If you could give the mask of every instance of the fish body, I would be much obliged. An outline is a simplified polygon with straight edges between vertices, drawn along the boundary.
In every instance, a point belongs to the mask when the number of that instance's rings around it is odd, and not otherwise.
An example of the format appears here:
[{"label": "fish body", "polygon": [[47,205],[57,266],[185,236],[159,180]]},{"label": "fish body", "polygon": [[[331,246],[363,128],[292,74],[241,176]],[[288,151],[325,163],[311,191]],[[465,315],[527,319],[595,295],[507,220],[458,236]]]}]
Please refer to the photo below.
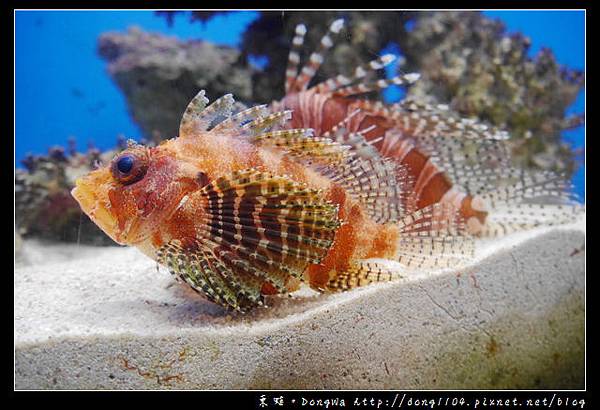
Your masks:
[{"label": "fish body", "polygon": [[538,226],[567,223],[583,211],[583,207],[578,206],[570,184],[563,176],[550,173],[533,173],[513,167],[508,143],[509,134],[504,130],[470,119],[462,118],[451,112],[445,104],[433,105],[409,99],[391,105],[360,98],[362,94],[382,90],[392,85],[409,86],[420,78],[418,73],[401,74],[391,79],[368,81],[369,75],[384,68],[396,58],[391,55],[384,55],[362,66],[356,68],[351,76],[338,75],[313,86],[308,86],[324,60],[325,53],[333,46],[335,37],[343,27],[343,20],[335,20],[315,51],[309,55],[306,65],[299,71],[302,47],[307,29],[303,24],[297,25],[289,56],[285,84],[286,94],[282,100],[272,104],[272,110],[292,109],[295,114],[288,127],[312,127],[318,135],[333,136],[331,130],[342,124],[345,132],[337,136],[338,142],[345,143],[350,134],[361,131],[366,143],[372,145],[382,157],[390,159],[405,169],[411,181],[410,192],[404,196],[404,209],[409,212],[439,203],[456,208],[470,235],[481,237],[492,237]]},{"label": "fish body", "polygon": [[432,161],[431,155],[419,148],[413,138],[415,130],[403,125],[405,117],[378,109],[370,104],[367,108],[364,101],[335,96],[331,93],[321,94],[311,90],[288,94],[281,102],[274,103],[272,110],[291,109],[295,114],[288,126],[292,128],[313,128],[318,135],[328,131],[347,118],[351,113],[360,110],[345,126],[348,133],[357,132],[364,129],[371,129],[363,135],[367,142],[374,141],[373,146],[385,157],[393,159],[400,165],[405,167],[411,179],[414,183],[404,205],[408,209],[421,209],[438,202],[447,203],[457,208],[466,222],[471,234],[479,234],[486,221],[488,211],[485,204],[480,199],[453,187],[453,183],[443,168]]},{"label": "fish body", "polygon": [[[352,79],[339,76],[309,88],[309,84],[332,41],[331,36],[341,29],[341,21],[335,21],[306,66],[298,73],[299,50],[306,30],[301,24],[295,32],[286,82],[286,97],[269,105],[240,109],[229,94],[210,103],[202,91],[190,102],[182,117],[178,137],[149,148],[132,142],[112,162],[77,180],[72,193],[84,212],[117,243],[136,247],[165,267],[179,280],[217,304],[242,312],[264,303],[264,295],[290,292],[304,282],[320,292],[338,291],[402,277],[404,270],[464,266],[475,251],[471,234],[489,234],[540,225],[540,215],[557,222],[568,213],[559,204],[558,211],[530,212],[537,204],[523,203],[498,220],[503,206],[541,195],[561,197],[564,184],[554,176],[525,177],[522,173],[504,170],[504,132],[448,115],[444,107],[431,107],[408,101],[391,106],[352,97],[357,94],[418,80],[418,75],[408,74],[369,85],[363,81],[369,71],[379,70],[392,60],[385,55],[356,70]],[[501,177],[512,178],[517,182],[488,188]]]},{"label": "fish body", "polygon": [[[257,186],[264,190],[273,178],[317,195],[314,203],[324,205],[331,213],[323,220],[330,225],[328,235],[315,234],[312,238],[327,238],[313,253],[299,254],[298,259],[303,261],[299,275],[288,274],[279,279],[278,286],[266,276],[260,283],[260,294],[266,294],[294,290],[300,281],[308,282],[313,288],[323,291],[333,290],[337,275],[366,268],[360,263],[375,258],[398,260],[408,257],[401,250],[402,225],[394,221],[377,221],[360,200],[341,184],[272,144],[259,144],[256,140],[276,133],[259,133],[255,136],[239,128],[203,130],[197,128],[202,121],[194,120],[191,128],[184,125],[178,138],[167,140],[157,147],[144,147],[133,143],[115,158],[111,164],[79,179],[72,193],[83,209],[112,239],[121,244],[135,246],[151,258],[161,261],[161,250],[176,242],[182,248],[181,252],[190,254],[198,251],[198,241],[222,239],[225,235],[233,246],[247,246],[250,251],[255,251],[261,239],[268,246],[272,243],[284,249],[301,246],[282,236],[282,224],[270,225],[273,231],[270,237],[266,221],[257,216],[254,209],[231,213],[231,218],[227,222],[207,206],[208,196],[212,191],[207,188],[221,179],[230,180],[230,176],[244,173],[255,178],[257,174],[268,175],[257,180]],[[291,129],[292,133],[304,136],[306,141],[314,140],[311,131]],[[134,163],[125,175],[119,168],[124,159],[132,159]],[[330,152],[333,156],[346,153],[341,146],[331,143]],[[265,251],[264,256],[277,261],[282,257],[276,248],[273,252]],[[247,196],[249,205],[255,198],[263,198],[259,192]],[[245,252],[237,256],[252,259]],[[405,221],[406,228],[416,221]],[[214,249],[206,248],[208,252],[219,253]],[[290,234],[290,227],[285,227],[285,233]],[[252,243],[242,244],[248,237]],[[242,197],[245,188],[239,188]],[[442,215],[443,208],[435,211]]]}]

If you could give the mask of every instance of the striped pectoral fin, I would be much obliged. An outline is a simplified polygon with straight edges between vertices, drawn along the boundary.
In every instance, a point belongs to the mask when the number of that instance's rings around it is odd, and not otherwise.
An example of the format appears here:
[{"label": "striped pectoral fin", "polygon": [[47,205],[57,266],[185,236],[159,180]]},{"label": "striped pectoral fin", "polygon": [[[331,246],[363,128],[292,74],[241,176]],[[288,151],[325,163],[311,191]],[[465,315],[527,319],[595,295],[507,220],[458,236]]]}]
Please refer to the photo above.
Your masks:
[{"label": "striped pectoral fin", "polygon": [[366,205],[367,212],[377,223],[383,223],[397,221],[406,211],[407,198],[414,189],[414,179],[410,174],[407,166],[399,163],[390,158],[384,158],[374,146],[376,142],[384,137],[376,138],[370,141],[365,140],[365,135],[377,126],[373,125],[360,131],[346,134],[341,128],[338,132],[338,142],[350,147],[352,157],[349,162],[350,166],[338,169],[332,168],[328,170],[335,180],[339,180],[351,195]]},{"label": "striped pectoral fin", "polygon": [[203,294],[208,300],[225,307],[241,311],[249,306],[262,303],[262,300],[245,296],[256,294],[246,283],[246,292],[239,290],[241,286],[239,281],[231,282],[231,274],[218,260],[209,248],[204,246],[199,241],[188,241],[184,244],[181,240],[174,240],[160,247],[157,253],[158,262],[167,267],[173,275],[199,293]]},{"label": "striped pectoral fin", "polygon": [[422,153],[427,155],[434,164],[447,175],[454,184],[461,186],[466,193],[473,194],[480,193],[492,184],[499,175],[505,174],[511,165],[510,146],[507,142],[508,134],[504,131],[470,119],[460,118],[451,113],[446,106],[439,105],[435,106],[410,100],[406,100],[390,107],[367,101],[355,105],[367,112],[383,116],[393,120],[404,142],[393,133],[387,134],[382,148],[383,152],[395,151],[406,152],[400,148],[409,142]]},{"label": "striped pectoral fin", "polygon": [[508,143],[501,140],[476,140],[460,138],[433,136],[422,136],[415,139],[416,146],[423,152],[429,155],[432,161],[439,169],[444,170],[453,183],[461,187],[464,192],[472,195],[484,192],[504,178],[510,178],[514,171],[510,168],[511,163]]},{"label": "striped pectoral fin", "polygon": [[185,245],[171,243],[160,252],[160,261],[194,288],[208,296],[212,301],[236,310],[244,311],[262,302],[262,291],[266,284],[280,293],[286,292],[288,280],[292,277],[301,278],[308,264],[318,264],[332,246],[336,231],[340,224],[337,215],[337,206],[326,201],[318,190],[312,190],[283,176],[277,176],[252,170],[238,171],[227,177],[222,177],[203,187],[199,193],[203,204],[198,217],[202,223],[197,227],[197,238]]},{"label": "striped pectoral fin", "polygon": [[409,142],[422,153],[427,155],[438,168],[446,173],[453,183],[460,186],[469,194],[479,193],[495,181],[498,175],[505,174],[510,165],[510,147],[507,142],[508,134],[504,131],[470,119],[460,118],[450,112],[447,106],[422,103],[412,100],[406,100],[391,106],[385,106],[378,102],[364,101],[358,102],[354,105],[369,113],[382,116],[395,121],[397,132],[386,134],[382,149],[383,153],[408,152],[400,148]]},{"label": "striped pectoral fin", "polygon": [[303,163],[341,186],[356,200],[363,204],[367,213],[377,221],[381,223],[398,220],[404,211],[403,204],[410,180],[407,171],[393,162],[382,158],[376,150],[368,144],[360,133],[352,133],[343,143],[327,138],[314,136],[312,129],[292,129],[265,133],[255,137],[256,143],[275,149],[281,149],[294,159]]},{"label": "striped pectoral fin", "polygon": [[355,288],[360,287],[379,282],[387,282],[400,279],[403,277],[400,271],[393,266],[388,266],[389,264],[381,262],[369,260],[353,262],[350,267],[346,270],[335,274],[323,288],[316,289],[325,292],[339,292],[351,290]]},{"label": "striped pectoral fin", "polygon": [[534,172],[518,169],[508,169],[504,173],[500,174],[496,181],[487,192],[481,194],[481,197],[491,208],[508,203],[519,203],[537,201],[540,203],[557,204],[566,204],[571,203],[576,199],[571,191],[573,187],[571,183],[565,176],[554,173],[550,171],[540,172]]},{"label": "striped pectoral fin", "polygon": [[404,217],[399,223],[400,231],[397,247],[398,262],[408,269],[437,268],[445,268],[458,267],[467,263],[472,259],[474,252],[474,245],[473,238],[469,235],[460,215],[456,208],[448,204],[437,203],[418,210]]}]

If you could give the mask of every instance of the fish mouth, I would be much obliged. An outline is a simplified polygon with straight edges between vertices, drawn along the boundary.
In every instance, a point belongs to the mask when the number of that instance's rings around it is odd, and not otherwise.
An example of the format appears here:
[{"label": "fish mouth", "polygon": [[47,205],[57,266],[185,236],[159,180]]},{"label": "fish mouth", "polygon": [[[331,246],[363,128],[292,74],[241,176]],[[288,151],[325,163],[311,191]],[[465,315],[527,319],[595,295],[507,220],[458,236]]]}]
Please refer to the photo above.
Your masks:
[{"label": "fish mouth", "polygon": [[70,193],[79,204],[83,212],[88,215],[93,222],[112,239],[119,244],[125,244],[123,236],[119,231],[118,226],[118,222],[110,210],[110,202],[107,195],[101,195],[98,193],[104,190],[99,189],[97,180],[89,176],[76,179],[75,186]]}]

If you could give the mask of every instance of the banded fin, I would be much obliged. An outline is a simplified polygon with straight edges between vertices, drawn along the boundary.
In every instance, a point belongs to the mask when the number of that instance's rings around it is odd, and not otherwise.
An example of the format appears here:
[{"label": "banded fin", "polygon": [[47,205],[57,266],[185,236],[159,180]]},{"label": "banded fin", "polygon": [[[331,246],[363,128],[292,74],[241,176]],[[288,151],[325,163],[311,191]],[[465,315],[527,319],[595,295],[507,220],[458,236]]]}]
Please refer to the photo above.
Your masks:
[{"label": "banded fin", "polygon": [[492,208],[505,203],[538,199],[543,200],[547,203],[568,203],[575,198],[571,192],[572,186],[571,182],[562,175],[557,174],[550,171],[540,172],[532,172],[516,169],[510,169],[504,174],[500,174],[493,189],[479,196]]},{"label": "banded fin", "polygon": [[411,99],[407,99],[393,105],[389,108],[393,117],[399,119],[404,131],[417,136],[443,133],[443,137],[459,137],[479,140],[505,140],[509,138],[508,132],[497,127],[491,126],[470,118],[462,118],[450,111],[447,105],[440,104],[436,105],[432,105]]},{"label": "banded fin", "polygon": [[364,78],[369,74],[384,68],[395,60],[396,56],[390,54],[386,54],[364,65],[357,67],[352,77],[349,78],[341,74],[335,77],[320,83],[313,88],[316,93],[327,94],[356,82]]},{"label": "banded fin", "polygon": [[532,173],[519,170],[512,170],[507,178],[497,180],[495,188],[474,198],[478,201],[478,207],[485,209],[489,214],[480,234],[483,236],[494,237],[522,230],[545,226],[564,224],[573,222],[584,213],[586,207],[576,202],[577,198],[571,191],[572,185],[564,176],[549,172]]},{"label": "banded fin", "polygon": [[313,129],[293,129],[289,130],[283,130],[265,133],[256,136],[255,141],[260,144],[271,146],[275,148],[285,149],[289,155],[299,159],[304,159],[311,164],[316,163],[341,165],[345,159],[349,156],[348,148],[341,145],[328,138],[315,137]]},{"label": "banded fin", "polygon": [[339,143],[343,138],[343,136],[346,131],[346,128],[350,122],[351,119],[361,112],[361,109],[356,109],[349,114],[342,120],[337,124],[323,134],[322,137],[329,138],[335,138]]},{"label": "banded fin", "polygon": [[422,136],[415,138],[415,146],[430,156],[431,160],[450,177],[454,184],[460,186],[462,190],[469,194],[474,195],[487,191],[500,179],[514,177],[515,170],[511,167],[510,150],[508,144],[501,140],[487,139],[475,140],[464,138],[456,138],[443,136]]},{"label": "banded fin", "polygon": [[197,132],[206,131],[218,121],[219,117],[230,117],[235,102],[231,94],[226,94],[215,101],[207,107],[209,100],[205,96],[205,91],[201,90],[190,102],[185,110],[180,123],[179,134],[181,136],[193,135]]},{"label": "banded fin", "polygon": [[373,147],[368,144],[360,133],[353,133],[345,140],[343,145],[329,138],[315,137],[312,129],[296,129],[279,131],[263,134],[256,137],[257,143],[285,150],[288,155],[305,164],[344,188],[351,196],[363,204],[367,212],[376,222],[383,223],[398,220],[404,212],[403,204],[408,182],[408,171],[390,160],[384,160]]},{"label": "banded fin", "polygon": [[325,53],[333,46],[332,36],[338,34],[343,27],[344,23],[343,19],[337,19],[331,24],[327,33],[322,38],[318,49],[310,55],[308,63],[301,70],[300,74],[292,84],[289,89],[292,92],[298,92],[306,90],[310,82],[323,62]]},{"label": "banded fin", "polygon": [[214,257],[209,256],[209,250],[201,246],[198,242],[194,241],[184,245],[180,240],[174,240],[159,248],[157,252],[157,261],[168,268],[171,273],[180,281],[187,283],[193,290],[204,295],[208,300],[219,305],[243,311],[243,306],[249,302],[242,293],[236,294],[234,288],[227,283],[221,275],[222,270],[212,264]]},{"label": "banded fin", "polygon": [[254,120],[246,124],[242,125],[242,135],[246,135],[255,136],[259,135],[287,122],[291,118],[292,112],[291,110],[284,110],[286,111],[275,112],[269,115],[265,116],[261,116]]},{"label": "banded fin", "polygon": [[[379,102],[359,101],[354,105],[371,114],[382,115],[395,121],[397,125],[395,132],[386,133],[382,150],[383,154],[392,150],[403,140],[409,137],[412,144],[422,152],[428,155],[433,163],[447,175],[453,183],[469,194],[477,194],[489,189],[495,178],[506,173],[511,169],[510,148],[505,140],[508,134],[496,128],[488,127],[487,125],[464,119],[457,119],[444,111],[448,108],[440,105],[434,106],[409,100],[400,104],[400,109],[387,107]],[[404,111],[404,106],[413,111]]]},{"label": "banded fin", "polygon": [[397,280],[403,277],[401,273],[396,270],[386,266],[381,263],[368,260],[353,263],[349,269],[343,272],[337,273],[335,277],[328,282],[325,289],[319,289],[329,292],[338,292],[345,291],[375,283],[382,282],[387,282]]},{"label": "banded fin", "polygon": [[390,79],[383,79],[370,83],[359,83],[354,85],[350,85],[336,89],[332,94],[339,97],[346,97],[385,89],[393,85],[410,85],[416,82],[420,77],[418,73],[409,73],[393,77]]},{"label": "banded fin", "polygon": [[452,138],[466,138],[478,141],[485,140],[507,140],[510,136],[507,131],[483,123],[473,119],[459,117],[450,111],[447,105],[439,104],[435,106],[409,99],[388,106],[378,101],[358,100],[353,105],[371,114],[382,116],[394,120],[398,127],[405,135],[413,137]]},{"label": "banded fin", "polygon": [[361,132],[347,134],[342,143],[350,148],[350,156],[345,163],[336,166],[326,165],[316,167],[319,172],[345,188],[350,195],[363,203],[367,212],[376,222],[381,223],[393,222],[399,220],[405,212],[405,205],[408,195],[412,190],[413,181],[406,166],[397,163],[393,160],[382,158],[377,149],[367,142]]},{"label": "banded fin", "polygon": [[292,46],[289,53],[288,59],[288,63],[286,71],[285,93],[287,94],[290,90],[294,84],[298,75],[298,68],[300,60],[300,51],[304,43],[304,38],[306,34],[307,30],[305,24],[298,24],[295,29],[295,35],[292,41]]},{"label": "banded fin", "polygon": [[[247,135],[254,136],[267,131],[284,123],[291,118],[291,110],[270,113],[266,105],[260,105],[248,108],[235,101],[231,94],[226,94],[207,106],[208,102],[204,90],[201,90],[188,105],[180,123],[180,135],[195,135],[197,131],[211,133],[230,132],[236,135]],[[233,115],[233,110],[240,107],[244,108]]]},{"label": "banded fin", "polygon": [[[413,189],[414,181],[406,166],[398,163],[390,158],[384,158],[374,144],[384,139],[384,135],[367,141],[364,135],[376,128],[375,124],[357,132],[347,133],[345,128],[353,117],[360,113],[360,108],[349,114],[346,118],[326,132],[324,136],[334,136],[336,142],[350,147],[350,153],[357,158],[349,160],[356,165],[361,161],[364,174],[361,182],[357,181],[353,175],[345,175],[342,167],[342,172],[332,168],[322,173],[328,176],[334,181],[346,180],[345,185],[351,195],[367,203],[375,220],[381,222],[396,221],[406,211],[405,207],[397,206],[401,203],[405,205],[409,194]],[[370,173],[371,182],[381,188],[395,187],[391,189],[387,189],[390,194],[385,198],[378,194],[374,196],[372,184],[365,184],[366,180],[364,177]],[[378,204],[376,210],[371,202],[372,198],[377,198]],[[368,167],[372,168],[369,172]]]},{"label": "banded fin", "polygon": [[[467,194],[474,195],[489,191],[491,187],[496,186],[499,180],[514,177],[517,171],[512,168],[510,148],[506,141],[508,134],[496,128],[491,128],[486,125],[461,119],[456,122],[450,117],[443,118],[435,114],[420,115],[419,125],[411,130],[416,146],[423,152],[428,154],[436,165],[445,171],[454,184],[458,186]],[[401,118],[401,122],[405,124],[410,120],[406,118],[414,118],[414,112]],[[464,124],[464,127],[454,128],[457,124]]]},{"label": "banded fin", "polygon": [[210,132],[219,132],[226,131],[230,130],[235,132],[239,131],[241,127],[247,123],[255,120],[261,117],[265,117],[269,115],[269,112],[266,105],[263,104],[249,108],[243,110],[227,118],[223,121],[215,126]]},{"label": "banded fin", "polygon": [[518,204],[503,204],[492,209],[486,220],[479,235],[486,237],[496,237],[524,230],[532,229],[543,226],[552,226],[571,223],[584,214],[585,209],[582,205],[548,204],[516,203]]},{"label": "banded fin", "polygon": [[[338,19],[331,24],[328,32],[322,37],[318,49],[310,55],[309,60],[298,76],[298,68],[300,60],[300,52],[306,33],[306,26],[302,24],[297,25],[290,50],[286,72],[285,93],[289,94],[306,90],[323,62],[325,54],[333,45],[333,35],[339,33],[343,26],[343,19]],[[370,74],[383,68],[395,60],[395,56],[391,54],[386,54],[382,56],[356,68],[352,77],[340,75],[322,82],[310,88],[313,92],[322,94],[331,93],[342,96],[348,96],[386,88],[394,84],[410,84],[418,79],[418,74],[413,73],[398,76],[388,80],[380,80],[372,84],[352,84],[362,80]]]},{"label": "banded fin", "polygon": [[261,288],[267,282],[281,292],[286,292],[286,283],[290,275],[301,279],[308,264],[318,264],[332,246],[336,230],[340,225],[337,215],[337,207],[323,199],[320,191],[310,189],[283,176],[277,176],[252,170],[236,171],[229,177],[221,177],[203,187],[198,193],[203,199],[199,219],[202,224],[198,227],[196,240],[186,245],[171,243],[162,247],[159,253],[159,261],[197,290],[206,294],[216,304],[243,311],[262,302]]},{"label": "banded fin", "polygon": [[474,245],[473,238],[467,234],[466,228],[457,210],[448,204],[436,203],[416,211],[404,217],[399,223],[400,233],[398,241],[398,261],[408,269],[437,268],[449,268],[464,265],[470,261],[474,254]]},{"label": "banded fin", "polygon": [[189,131],[193,130],[195,122],[199,115],[205,108],[209,104],[209,99],[205,95],[205,90],[200,90],[188,104],[183,114],[180,122],[179,133],[180,136]]}]

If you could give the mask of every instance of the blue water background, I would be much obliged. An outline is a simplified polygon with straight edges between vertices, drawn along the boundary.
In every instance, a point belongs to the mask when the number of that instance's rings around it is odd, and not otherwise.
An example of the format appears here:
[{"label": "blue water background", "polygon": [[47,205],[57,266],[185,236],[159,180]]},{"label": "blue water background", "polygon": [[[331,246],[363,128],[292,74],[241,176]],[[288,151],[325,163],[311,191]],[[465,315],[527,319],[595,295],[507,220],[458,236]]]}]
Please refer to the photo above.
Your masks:
[{"label": "blue water background", "polygon": [[[15,158],[17,167],[27,153],[41,154],[54,145],[66,145],[70,135],[76,137],[78,151],[85,151],[89,142],[104,150],[115,146],[117,135],[123,134],[129,138],[140,139],[142,133],[129,116],[124,97],[107,74],[106,63],[97,55],[97,39],[101,33],[109,31],[123,31],[134,24],[145,30],[176,36],[182,39],[202,39],[223,45],[239,46],[242,34],[250,23],[259,16],[259,12],[247,11],[218,15],[205,23],[190,23],[188,13],[175,15],[172,27],[168,25],[165,18],[148,11],[15,11],[15,83],[16,117]],[[585,15],[583,11],[485,11],[486,16],[503,20],[509,32],[522,32],[532,40],[529,54],[532,58],[543,46],[552,49],[559,63],[571,68],[585,69]],[[564,139],[576,149],[586,146],[584,126],[575,130],[564,132]],[[576,193],[583,199],[585,195],[585,157],[579,159],[581,165],[573,178]],[[583,90],[567,112],[576,113],[584,111],[585,95]],[[397,100],[404,92],[398,88],[391,88],[384,96],[387,101]],[[267,63],[265,57],[257,56],[250,61],[259,67]],[[401,55],[401,50],[391,43],[385,51]],[[393,75],[391,66],[388,75]]]}]

